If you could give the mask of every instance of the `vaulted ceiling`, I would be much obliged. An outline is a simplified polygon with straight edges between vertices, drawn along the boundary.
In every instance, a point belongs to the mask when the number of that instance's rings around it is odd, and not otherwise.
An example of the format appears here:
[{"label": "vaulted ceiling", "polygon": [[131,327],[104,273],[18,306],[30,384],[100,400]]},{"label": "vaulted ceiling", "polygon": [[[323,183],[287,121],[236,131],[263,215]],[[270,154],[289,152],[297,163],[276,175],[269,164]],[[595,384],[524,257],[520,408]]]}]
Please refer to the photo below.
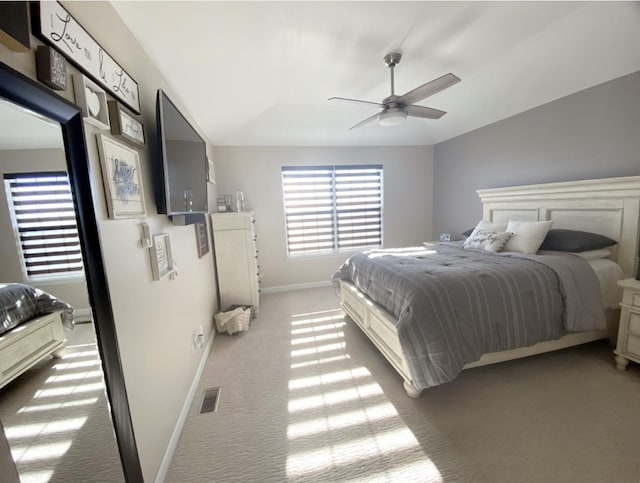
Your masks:
[{"label": "vaulted ceiling", "polygon": [[[218,2],[163,1],[159,2],[113,2],[113,6],[214,145],[426,145],[435,144],[606,81],[640,70],[640,3],[634,2]],[[404,56],[395,71],[395,91],[401,94],[451,71],[463,81],[418,103],[449,112],[439,120],[410,118],[399,126],[382,126],[375,122],[350,131],[350,127],[377,112],[375,107],[343,104],[326,99],[336,96],[381,102],[390,92],[389,71],[382,61],[383,55],[396,50]]]}]

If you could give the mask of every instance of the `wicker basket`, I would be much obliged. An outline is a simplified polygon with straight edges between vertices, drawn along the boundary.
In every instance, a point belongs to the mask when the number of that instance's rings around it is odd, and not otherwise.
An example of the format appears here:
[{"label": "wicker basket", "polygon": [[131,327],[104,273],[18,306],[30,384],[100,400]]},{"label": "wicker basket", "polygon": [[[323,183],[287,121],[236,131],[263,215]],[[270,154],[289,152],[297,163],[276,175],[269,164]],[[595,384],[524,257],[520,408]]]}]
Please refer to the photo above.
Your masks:
[{"label": "wicker basket", "polygon": [[231,334],[247,331],[251,320],[252,307],[238,306],[229,310],[220,313],[215,316],[216,326],[219,332],[225,332]]}]

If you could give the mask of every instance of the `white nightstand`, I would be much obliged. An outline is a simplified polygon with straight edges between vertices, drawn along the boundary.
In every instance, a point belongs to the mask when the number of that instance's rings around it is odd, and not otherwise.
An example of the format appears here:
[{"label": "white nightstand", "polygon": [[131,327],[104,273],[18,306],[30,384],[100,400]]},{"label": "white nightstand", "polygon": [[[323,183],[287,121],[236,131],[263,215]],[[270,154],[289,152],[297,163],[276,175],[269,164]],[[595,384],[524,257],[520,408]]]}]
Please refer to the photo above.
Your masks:
[{"label": "white nightstand", "polygon": [[616,367],[621,370],[625,370],[630,360],[640,363],[640,281],[635,279],[626,279],[618,282],[618,285],[623,288],[623,298],[620,304],[621,310],[617,342],[615,351],[616,357],[615,356]]}]

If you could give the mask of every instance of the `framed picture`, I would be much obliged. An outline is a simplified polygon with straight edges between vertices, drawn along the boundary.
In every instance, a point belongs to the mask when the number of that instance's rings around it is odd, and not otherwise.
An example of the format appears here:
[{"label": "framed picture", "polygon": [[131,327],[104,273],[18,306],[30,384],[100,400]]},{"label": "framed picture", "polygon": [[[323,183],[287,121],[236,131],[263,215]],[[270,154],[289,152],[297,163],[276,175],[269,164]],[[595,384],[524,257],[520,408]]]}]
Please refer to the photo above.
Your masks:
[{"label": "framed picture", "polygon": [[157,281],[168,275],[172,274],[175,270],[172,254],[169,234],[161,234],[153,236],[153,245],[150,249],[153,279]]},{"label": "framed picture", "polygon": [[213,160],[208,157],[207,158],[207,181],[210,183],[214,184],[216,183],[215,176],[215,171],[214,164]]},{"label": "framed picture", "polygon": [[109,115],[107,111],[107,101],[106,92],[96,84],[82,74],[75,74],[73,77],[73,84],[76,104],[80,107],[85,121],[100,129],[109,130]]},{"label": "framed picture", "polygon": [[146,147],[146,141],[143,123],[139,117],[129,111],[117,101],[107,101],[110,122],[111,134],[123,140],[133,144],[139,147]]},{"label": "framed picture", "polygon": [[29,26],[28,1],[4,1],[0,3],[0,42],[12,50],[18,52],[29,52],[31,48]]},{"label": "framed picture", "polygon": [[33,25],[33,33],[45,42],[53,47],[66,57],[69,62],[74,65],[130,108],[136,113],[140,113],[139,89],[138,84],[109,54],[59,2],[55,1],[30,2],[32,10],[31,17]]},{"label": "framed picture", "polygon": [[206,223],[199,223],[195,224],[198,253],[199,259],[209,252],[209,241],[206,227]]},{"label": "framed picture", "polygon": [[37,79],[52,89],[65,91],[67,87],[67,64],[65,58],[59,53],[51,47],[43,45],[38,45],[36,52],[36,59]]},{"label": "framed picture", "polygon": [[109,136],[99,134],[97,135],[101,166],[109,217],[113,219],[142,217],[146,216],[146,210],[139,156],[137,151]]}]

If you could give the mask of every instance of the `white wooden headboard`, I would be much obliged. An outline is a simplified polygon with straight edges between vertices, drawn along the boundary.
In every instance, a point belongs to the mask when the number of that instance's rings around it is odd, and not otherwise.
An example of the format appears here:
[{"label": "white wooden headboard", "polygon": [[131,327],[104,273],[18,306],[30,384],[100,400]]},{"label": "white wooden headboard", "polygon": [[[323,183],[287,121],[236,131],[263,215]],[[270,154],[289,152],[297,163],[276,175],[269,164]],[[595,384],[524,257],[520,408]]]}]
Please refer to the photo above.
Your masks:
[{"label": "white wooden headboard", "polygon": [[553,228],[560,228],[586,231],[605,235],[618,241],[617,249],[612,258],[620,265],[626,277],[635,277],[638,269],[638,253],[640,238],[640,176],[588,180],[477,190],[483,204],[483,218],[490,221],[501,221],[516,220],[527,221],[554,220]]}]

